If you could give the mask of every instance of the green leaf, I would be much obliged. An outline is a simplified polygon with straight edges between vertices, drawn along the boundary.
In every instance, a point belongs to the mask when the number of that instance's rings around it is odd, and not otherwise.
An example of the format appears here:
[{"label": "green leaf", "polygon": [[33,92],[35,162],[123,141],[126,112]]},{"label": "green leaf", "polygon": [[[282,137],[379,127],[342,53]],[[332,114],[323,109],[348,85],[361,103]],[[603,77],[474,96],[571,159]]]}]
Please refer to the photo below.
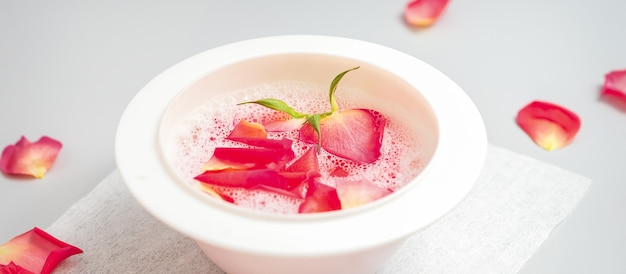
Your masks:
[{"label": "green leaf", "polygon": [[335,112],[339,110],[339,108],[334,95],[338,84],[345,74],[353,70],[355,70],[359,68],[360,67],[355,67],[353,68],[345,71],[337,75],[333,80],[330,86],[329,98],[331,107],[331,112]]},{"label": "green leaf", "polygon": [[333,80],[330,86],[329,99],[330,99],[331,111],[314,114],[303,114],[298,112],[284,102],[280,100],[272,98],[267,98],[259,100],[239,103],[238,105],[255,103],[271,109],[285,113],[296,119],[300,119],[305,118],[307,123],[309,123],[317,134],[318,138],[317,150],[321,151],[321,131],[320,120],[333,114],[339,111],[339,107],[336,101],[335,94],[338,84],[345,74],[361,67],[357,66],[338,74]]},{"label": "green leaf", "polygon": [[320,114],[313,114],[315,115],[311,115],[307,116],[307,121],[311,126],[317,134],[318,138],[318,143],[317,148],[318,152],[321,148],[321,139],[320,120]]},{"label": "green leaf", "polygon": [[280,100],[272,98],[265,98],[267,99],[262,99],[260,100],[240,103],[237,105],[247,104],[252,103],[261,105],[269,108],[275,110],[283,112],[295,118],[303,118],[307,116],[306,114],[302,114],[298,112],[284,102]]}]

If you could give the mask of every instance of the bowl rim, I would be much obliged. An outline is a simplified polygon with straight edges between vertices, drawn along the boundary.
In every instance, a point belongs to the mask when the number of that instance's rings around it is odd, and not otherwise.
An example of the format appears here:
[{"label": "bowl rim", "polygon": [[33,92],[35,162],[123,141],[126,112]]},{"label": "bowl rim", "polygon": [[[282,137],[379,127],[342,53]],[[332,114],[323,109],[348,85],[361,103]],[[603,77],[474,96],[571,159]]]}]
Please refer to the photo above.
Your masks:
[{"label": "bowl rim", "polygon": [[[287,35],[251,39],[225,45],[199,53],[169,68],[154,78],[140,90],[125,109],[118,125],[115,140],[115,156],[119,172],[132,195],[150,214],[174,229],[200,242],[224,248],[252,253],[282,256],[310,256],[349,252],[373,247],[404,238],[436,221],[460,203],[472,189],[479,175],[486,157],[487,141],[485,126],[479,112],[467,94],[449,78],[433,67],[412,56],[387,47],[364,41],[347,38],[315,35]],[[391,202],[383,203],[337,218],[305,218],[313,221],[278,220],[274,218],[249,218],[212,207],[176,183],[160,158],[158,135],[162,116],[172,100],[185,88],[207,74],[224,66],[253,58],[286,53],[307,53],[333,55],[364,61],[392,73],[416,87],[430,104],[439,125],[439,140],[432,159],[419,176],[420,182]],[[370,233],[382,229],[388,233]],[[198,216],[199,209],[208,216]],[[419,80],[414,79],[416,74],[421,75]]]}]

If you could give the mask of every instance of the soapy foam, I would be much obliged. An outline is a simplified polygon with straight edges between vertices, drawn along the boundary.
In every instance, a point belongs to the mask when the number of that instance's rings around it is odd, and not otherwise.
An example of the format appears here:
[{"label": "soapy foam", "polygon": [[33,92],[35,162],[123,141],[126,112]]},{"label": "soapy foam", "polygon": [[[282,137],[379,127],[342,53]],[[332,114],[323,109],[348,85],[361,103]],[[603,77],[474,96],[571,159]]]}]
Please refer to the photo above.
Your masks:
[{"label": "soapy foam", "polygon": [[[283,81],[274,83],[261,85],[218,97],[190,112],[173,133],[173,141],[167,154],[174,168],[181,177],[193,184],[199,184],[193,178],[201,173],[203,163],[209,160],[216,147],[241,147],[245,145],[225,139],[233,128],[242,118],[252,122],[263,123],[279,119],[288,119],[287,115],[255,104],[236,105],[239,103],[267,98],[278,98],[302,113],[321,113],[329,110],[327,87],[316,83],[295,81]],[[393,109],[381,109],[379,104],[363,96],[363,92],[357,89],[343,89],[339,86],[336,95],[340,109],[361,108],[373,109],[382,113],[387,121],[381,148],[381,157],[373,163],[364,165],[354,163],[321,150],[318,156],[323,183],[333,186],[332,180],[327,180],[329,172],[338,166],[350,173],[348,179],[367,178],[382,188],[396,190],[405,185],[421,171],[423,164],[419,141],[415,133],[404,124],[400,123],[401,115],[393,113]],[[301,200],[265,191],[239,189],[235,188],[221,188],[217,190],[234,199],[237,205],[277,213],[296,213]],[[297,159],[313,145],[298,141],[298,131],[278,133],[269,131],[268,138],[276,139],[285,137],[294,140],[293,149]]]}]

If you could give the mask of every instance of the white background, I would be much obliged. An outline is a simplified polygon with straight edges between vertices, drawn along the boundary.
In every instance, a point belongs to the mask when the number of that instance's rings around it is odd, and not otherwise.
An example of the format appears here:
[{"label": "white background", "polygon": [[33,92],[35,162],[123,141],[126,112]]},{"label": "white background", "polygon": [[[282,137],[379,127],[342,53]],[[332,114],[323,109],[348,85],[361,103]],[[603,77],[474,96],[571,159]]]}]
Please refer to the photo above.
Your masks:
[{"label": "white background", "polygon": [[[485,0],[452,1],[436,25],[420,30],[410,28],[401,20],[405,1],[396,0],[356,1],[321,0],[313,1],[276,0],[266,1],[61,1],[0,1],[0,147],[15,143],[23,134],[33,142],[44,134],[59,140],[65,145],[52,169],[42,180],[22,179],[0,175],[0,243],[35,226],[46,228],[115,168],[113,150],[116,125],[125,107],[139,89],[166,68],[192,55],[223,44],[256,37],[287,34],[317,34],[350,37],[389,46],[414,56],[436,67],[460,85],[474,101],[484,117],[490,143],[555,165],[590,178],[594,181],[586,196],[568,219],[559,226],[523,269],[521,273],[626,273],[626,110],[620,110],[600,97],[600,88],[608,71],[626,68],[626,1],[616,0],[580,1],[576,0],[513,1]],[[579,114],[583,126],[574,143],[563,149],[548,153],[536,146],[515,124],[514,117],[519,109],[533,100],[544,100],[560,104]]]}]

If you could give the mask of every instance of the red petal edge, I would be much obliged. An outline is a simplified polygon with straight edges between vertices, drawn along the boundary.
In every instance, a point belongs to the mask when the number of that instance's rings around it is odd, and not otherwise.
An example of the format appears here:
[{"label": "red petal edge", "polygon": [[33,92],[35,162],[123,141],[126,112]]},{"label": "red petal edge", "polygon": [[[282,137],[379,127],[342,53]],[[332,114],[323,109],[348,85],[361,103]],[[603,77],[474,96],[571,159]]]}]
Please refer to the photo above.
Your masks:
[{"label": "red petal edge", "polygon": [[337,194],[337,190],[333,187],[328,186],[314,181],[311,185],[304,201],[299,208],[299,213],[312,213],[339,210],[341,209],[341,203]]},{"label": "red petal edge", "polygon": [[537,145],[549,151],[563,147],[569,144],[573,140],[580,128],[581,124],[580,118],[573,112],[561,106],[551,103],[538,101],[534,101],[524,107],[518,112],[516,120],[517,124],[522,128]]},{"label": "red petal edge", "polygon": [[406,5],[404,13],[405,20],[408,24],[412,26],[423,27],[427,27],[433,24],[440,17],[442,13],[445,9],[449,1],[450,0],[412,0]]},{"label": "red petal edge", "polygon": [[615,70],[610,72],[605,75],[605,81],[601,91],[601,99],[608,103],[614,107],[622,111],[626,112],[626,69],[622,70]]},{"label": "red petal edge", "polygon": [[44,174],[51,168],[63,144],[58,141],[46,136],[41,137],[38,141],[31,144],[23,135],[16,144],[5,147],[0,158],[0,170],[6,174],[15,175],[29,175],[38,178],[43,178]]},{"label": "red petal edge", "polygon": [[0,246],[0,264],[5,265],[1,269],[7,266],[11,267],[11,262],[20,267],[35,273],[49,274],[60,262],[73,255],[84,252],[76,247],[59,240],[41,229],[36,227],[31,230],[15,237],[8,242]]},{"label": "red petal edge", "polygon": [[0,274],[34,274],[34,273],[17,265],[13,262],[12,261],[7,265],[0,264]]},{"label": "red petal edge", "polygon": [[610,72],[605,75],[605,82],[602,89],[602,94],[607,95],[620,97],[622,100],[626,100],[626,69],[622,70],[616,70]]}]

